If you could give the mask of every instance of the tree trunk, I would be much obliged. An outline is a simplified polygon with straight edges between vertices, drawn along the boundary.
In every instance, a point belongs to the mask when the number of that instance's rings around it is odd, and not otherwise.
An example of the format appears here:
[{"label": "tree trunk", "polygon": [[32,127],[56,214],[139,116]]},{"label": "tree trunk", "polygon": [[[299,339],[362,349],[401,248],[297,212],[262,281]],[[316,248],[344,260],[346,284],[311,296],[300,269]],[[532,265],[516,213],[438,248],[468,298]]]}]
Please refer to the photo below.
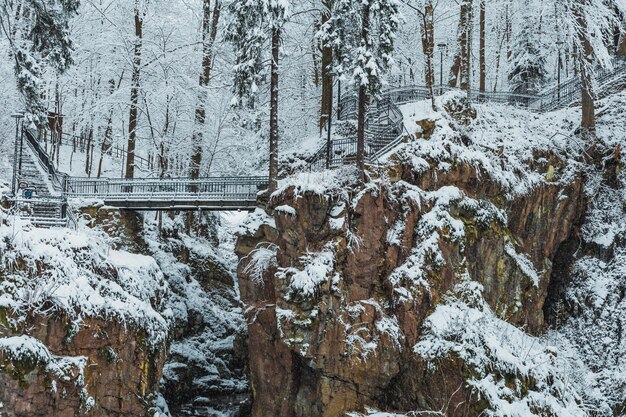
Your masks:
[{"label": "tree trunk", "polygon": [[460,75],[460,71],[462,63],[461,46],[463,42],[462,37],[463,29],[465,26],[465,15],[463,12],[463,8],[461,8],[458,27],[457,32],[457,47],[452,66],[451,66],[448,83],[449,87],[453,88],[457,87],[458,82]]},{"label": "tree trunk", "polygon": [[502,30],[502,35],[498,49],[496,53],[495,80],[494,78],[493,91],[494,93],[497,92],[498,84],[501,62],[502,55],[502,51],[506,37],[506,28],[503,32]]},{"label": "tree trunk", "polygon": [[472,33],[473,9],[473,0],[463,0],[461,4],[461,14],[464,16],[462,20],[463,24],[461,28],[460,45],[461,64],[460,71],[460,88],[468,92],[469,93],[471,86],[471,49]]},{"label": "tree trunk", "polygon": [[91,177],[91,163],[90,158],[91,160],[92,155],[90,152],[91,147],[93,139],[93,125],[90,125],[87,137],[87,142],[85,156],[85,172],[88,177]]},{"label": "tree trunk", "polygon": [[577,68],[581,83],[581,92],[582,96],[581,103],[582,110],[581,135],[585,140],[592,140],[595,136],[596,125],[595,108],[595,94],[593,89],[592,60],[593,49],[589,39],[586,35],[587,22],[579,6],[574,8],[575,18],[580,28],[578,33],[579,41],[582,46],[584,53],[575,55],[578,63]]},{"label": "tree trunk", "polygon": [[100,178],[102,174],[103,162],[104,155],[109,153],[112,145],[112,135],[113,125],[112,126],[113,119],[113,110],[109,114],[108,120],[100,150],[100,156],[98,165],[97,178]]},{"label": "tree trunk", "polygon": [[[321,50],[320,45],[315,36],[311,41],[312,72],[313,83],[316,88],[319,87],[321,79],[321,71],[320,52]],[[316,32],[319,31],[319,27],[320,26],[316,25]]]},{"label": "tree trunk", "polygon": [[425,57],[425,80],[429,93],[433,110],[435,110],[434,88],[435,82],[434,53],[435,42],[434,31],[434,8],[431,0],[428,0],[425,5],[424,11],[421,15],[422,19],[421,31],[423,52]]},{"label": "tree trunk", "polygon": [[[480,15],[479,19],[480,23],[480,29],[479,62],[480,70],[479,91],[483,94],[486,90],[486,4],[486,0],[480,0]],[[483,100],[484,98],[484,94],[479,97]]]},{"label": "tree trunk", "polygon": [[271,36],[271,47],[272,59],[271,63],[270,108],[270,124],[269,147],[269,189],[270,193],[274,192],[277,188],[278,182],[278,124],[279,72],[278,74],[279,64],[280,29],[273,26]]},{"label": "tree trunk", "polygon": [[[98,165],[98,169],[97,178],[100,178],[102,174],[103,160],[105,154],[110,154],[112,146],[113,128],[113,116],[114,110],[111,106],[109,113],[109,116],[107,122],[107,126],[105,130],[104,137],[101,146],[100,157]],[[111,97],[114,94],[115,90],[119,88],[123,79],[124,71],[122,71],[118,82],[116,87],[115,81],[113,78],[109,80],[109,91]]]},{"label": "tree trunk", "polygon": [[[332,87],[333,78],[330,72],[333,56],[331,48],[324,44],[322,46],[322,60],[321,64],[322,84],[322,91],[320,117],[319,123],[320,133],[321,135],[328,121],[329,114],[332,110],[332,102],[330,98],[332,94]],[[332,0],[323,0],[323,9],[321,22],[323,26],[330,19],[332,7]]]},{"label": "tree trunk", "polygon": [[507,62],[510,62],[512,55],[512,26],[511,9],[512,5],[511,4],[511,0],[509,0],[506,6],[505,11],[506,14],[505,19],[505,29],[507,48]]},{"label": "tree trunk", "polygon": [[[211,18],[210,0],[204,0],[203,12],[202,35],[203,50],[202,71],[199,80],[199,86],[200,90],[195,115],[196,128],[192,140],[193,152],[190,171],[190,176],[193,180],[199,178],[202,160],[203,132],[206,121],[206,106],[208,98],[208,94],[207,87],[210,80],[214,54],[214,45],[217,34],[218,26],[221,13],[222,0],[216,0]],[[197,190],[194,185],[192,191]]]},{"label": "tree trunk", "polygon": [[133,65],[131,87],[131,94],[129,118],[129,133],[127,145],[127,150],[126,171],[125,176],[128,180],[134,178],[135,158],[136,136],[138,117],[138,106],[140,83],[141,61],[143,33],[143,21],[144,15],[140,10],[139,0],[135,0],[135,39]]},{"label": "tree trunk", "polygon": [[[206,90],[208,81],[207,76],[210,72],[210,68],[207,68],[207,64],[210,64],[209,49],[210,15],[210,0],[203,0],[203,7],[202,34],[203,51],[202,68],[199,80],[199,88],[198,99],[195,114],[195,128],[192,139],[192,148],[193,152],[191,160],[189,176],[193,179],[199,178],[202,155],[203,132],[206,118],[206,105],[208,94]],[[197,187],[191,186],[191,192],[197,191]]]},{"label": "tree trunk", "polygon": [[[365,125],[367,105],[368,100],[366,86],[360,83],[359,88],[358,122],[357,131],[357,166],[361,183],[365,183]],[[370,13],[369,4],[363,4],[362,15],[361,45],[369,46],[369,25]]]}]

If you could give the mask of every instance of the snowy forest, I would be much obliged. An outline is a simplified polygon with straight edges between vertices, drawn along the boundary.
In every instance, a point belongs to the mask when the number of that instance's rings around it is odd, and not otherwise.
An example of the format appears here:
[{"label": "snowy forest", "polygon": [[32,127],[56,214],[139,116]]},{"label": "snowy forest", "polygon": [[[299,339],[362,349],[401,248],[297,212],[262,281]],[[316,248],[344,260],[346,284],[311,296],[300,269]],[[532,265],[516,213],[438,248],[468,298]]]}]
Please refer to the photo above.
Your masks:
[{"label": "snowy forest", "polygon": [[626,174],[622,169],[621,148],[626,145],[626,0],[0,0],[0,214],[0,417],[45,417],[367,417],[626,417]]}]

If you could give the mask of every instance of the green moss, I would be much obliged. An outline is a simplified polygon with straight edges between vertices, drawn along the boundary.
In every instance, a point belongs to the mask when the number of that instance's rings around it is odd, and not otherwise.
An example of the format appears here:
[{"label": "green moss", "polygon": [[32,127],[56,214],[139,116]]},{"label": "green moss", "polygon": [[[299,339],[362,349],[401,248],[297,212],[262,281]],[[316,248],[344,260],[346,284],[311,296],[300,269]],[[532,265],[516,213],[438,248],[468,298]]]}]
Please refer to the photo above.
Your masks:
[{"label": "green moss", "polygon": [[111,364],[116,363],[120,361],[119,356],[115,350],[115,349],[110,346],[105,347],[99,350],[99,356],[105,359],[105,361],[109,364]]},{"label": "green moss", "polygon": [[1,325],[3,329],[9,329],[13,328],[9,318],[10,316],[8,311],[6,308],[0,307],[0,327]]},{"label": "green moss", "polygon": [[40,370],[44,371],[47,364],[42,358],[29,355],[22,355],[18,357],[4,353],[5,354],[0,355],[0,369],[12,379],[19,382],[20,387],[24,389],[29,386],[28,376],[33,373]]},{"label": "green moss", "polygon": [[504,258],[500,257],[499,259],[498,257],[497,268],[497,277],[500,282],[503,282],[506,278],[505,271],[506,273],[506,263]]}]

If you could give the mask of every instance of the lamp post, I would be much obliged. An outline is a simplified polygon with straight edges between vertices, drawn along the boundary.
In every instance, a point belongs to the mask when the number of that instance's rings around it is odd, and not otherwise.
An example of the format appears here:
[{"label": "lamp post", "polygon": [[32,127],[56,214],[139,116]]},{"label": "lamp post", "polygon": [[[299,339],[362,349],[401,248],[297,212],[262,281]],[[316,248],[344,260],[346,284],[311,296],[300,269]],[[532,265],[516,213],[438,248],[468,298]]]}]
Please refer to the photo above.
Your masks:
[{"label": "lamp post", "polygon": [[561,71],[562,65],[561,54],[561,50],[564,43],[562,40],[560,40],[556,42],[556,43],[558,50],[557,71],[557,94],[559,102],[561,98]]},{"label": "lamp post", "polygon": [[[16,191],[17,185],[17,180],[18,172],[21,172],[21,144],[20,127],[21,121],[24,117],[24,113],[16,112],[10,116],[15,119],[16,123],[16,128],[14,148],[13,174],[12,183],[12,187],[11,191],[15,197],[17,195]],[[20,148],[19,151],[19,157],[18,154],[18,148]],[[19,161],[19,167],[18,164],[18,159]]]},{"label": "lamp post", "polygon": [[437,45],[440,51],[440,84],[439,82],[440,88],[440,94],[444,93],[443,92],[443,64],[444,52],[447,48],[447,44],[442,42]]}]

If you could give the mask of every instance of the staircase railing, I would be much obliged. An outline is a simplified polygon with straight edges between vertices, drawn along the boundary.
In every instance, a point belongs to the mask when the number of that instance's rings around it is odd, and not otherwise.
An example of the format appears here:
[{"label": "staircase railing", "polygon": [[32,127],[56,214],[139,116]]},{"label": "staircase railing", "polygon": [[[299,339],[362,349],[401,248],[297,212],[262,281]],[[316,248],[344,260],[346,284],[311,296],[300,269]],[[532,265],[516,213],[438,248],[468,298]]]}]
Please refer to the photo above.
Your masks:
[{"label": "staircase railing", "polygon": [[53,188],[58,192],[63,192],[66,179],[67,176],[57,171],[47,153],[42,149],[40,144],[35,138],[34,132],[30,129],[24,128],[22,130],[23,134],[23,138],[25,138],[27,143],[37,158],[39,165],[43,168],[52,184]]},{"label": "staircase railing", "polygon": [[[367,111],[365,138],[368,159],[374,160],[390,150],[393,144],[399,143],[408,133],[405,128],[402,113],[398,105],[424,100],[430,98],[430,89],[424,86],[415,85],[406,87],[392,88],[384,91],[381,96]],[[470,91],[471,100],[512,105],[527,108],[532,111],[545,112],[568,106],[581,98],[581,86],[578,78],[574,77],[558,85],[550,87],[537,95],[502,92],[488,92]],[[347,163],[356,157],[356,137],[332,140],[330,167],[336,167]],[[626,60],[614,59],[612,70],[600,70],[595,76],[596,82],[601,85],[605,85],[626,75]],[[358,100],[356,95],[343,96],[338,105],[338,120],[344,120],[357,118]],[[326,144],[308,160],[310,170],[322,169],[326,167]],[[453,90],[448,86],[440,85],[433,87],[433,92],[438,95]]]},{"label": "staircase railing", "polygon": [[[127,160],[128,156],[128,151],[124,148],[111,144],[108,148],[104,150],[104,154],[111,156],[111,157],[123,160]],[[64,145],[81,148],[81,143],[75,143],[76,140],[82,141],[85,139],[76,135],[68,133],[62,133],[60,142]],[[135,161],[135,167],[145,172],[150,171],[151,167],[151,163],[150,160],[136,153],[134,154]],[[91,143],[91,147],[95,147],[95,143]],[[90,152],[90,149],[85,149],[85,152]]]},{"label": "staircase railing", "polygon": [[66,215],[67,207],[67,202],[62,198],[30,199],[14,198],[12,202],[18,215],[22,218],[30,220],[34,225],[43,227],[66,226],[68,222]]}]

